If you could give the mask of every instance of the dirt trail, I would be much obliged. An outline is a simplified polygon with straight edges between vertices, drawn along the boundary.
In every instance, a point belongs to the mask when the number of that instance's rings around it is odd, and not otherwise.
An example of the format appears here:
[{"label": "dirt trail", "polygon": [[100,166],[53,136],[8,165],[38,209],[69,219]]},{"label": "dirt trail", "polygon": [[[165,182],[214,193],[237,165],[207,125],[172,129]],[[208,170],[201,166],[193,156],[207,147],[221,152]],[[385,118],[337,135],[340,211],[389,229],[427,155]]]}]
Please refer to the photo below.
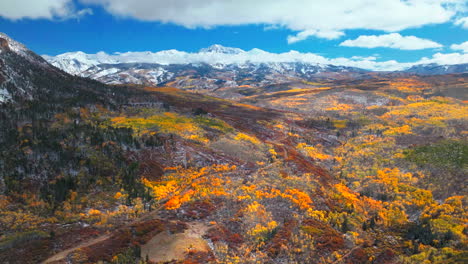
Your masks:
[{"label": "dirt trail", "polygon": [[210,227],[200,222],[193,222],[188,224],[188,228],[184,233],[170,234],[169,232],[165,231],[155,236],[146,244],[141,247],[141,256],[144,260],[148,256],[149,260],[156,263],[163,262],[168,262],[174,260],[183,260],[189,250],[200,251],[211,251],[206,241],[202,237]]},{"label": "dirt trail", "polygon": [[[202,239],[207,248],[208,246],[205,241],[201,238],[205,233],[208,228],[204,224],[198,223],[190,223],[188,230],[184,231],[182,239],[175,239],[176,242],[175,245],[177,249],[176,251],[179,252],[182,249],[180,247],[185,246],[179,241],[183,241],[185,236],[195,244],[199,245],[203,244],[201,241]],[[95,244],[103,241],[109,238],[112,234],[104,234],[93,239],[83,242],[76,246],[62,251],[50,257],[41,263],[43,264],[54,263],[61,263],[67,256],[67,255],[76,250],[84,247],[91,246]],[[145,213],[138,218],[126,225],[134,224],[139,222],[148,220],[156,218],[159,210],[163,207],[164,204],[168,199],[161,201],[161,205],[153,211]],[[148,250],[143,256],[146,257],[147,253],[150,257],[151,252],[158,251],[152,245]],[[181,192],[182,194],[185,193],[190,185],[187,185]],[[201,250],[201,248],[192,248],[195,250]],[[178,253],[174,256],[180,257],[180,254]],[[154,238],[148,243],[148,244],[154,241]],[[190,248],[191,244],[188,244],[187,248]],[[199,237],[200,241],[196,241],[198,237]],[[154,246],[158,243],[153,242]]]},{"label": "dirt trail", "polygon": [[42,264],[53,263],[64,261],[67,256],[67,255],[76,250],[85,247],[91,246],[95,244],[103,241],[111,237],[110,236],[109,234],[105,234],[84,242],[72,248],[62,251],[42,262]]},{"label": "dirt trail", "polygon": [[[111,234],[103,234],[93,239],[85,241],[72,248],[66,249],[50,257],[44,261],[43,260],[42,264],[55,263],[59,263],[65,259],[67,255],[76,250],[85,247],[91,246],[98,243],[110,238]],[[134,220],[127,225],[129,225],[140,222],[146,220],[153,219],[157,216],[157,211],[152,211],[154,212],[148,212],[144,214],[140,217]]]},{"label": "dirt trail", "polygon": [[[163,231],[154,237],[146,244],[141,247],[141,257],[146,258],[147,254],[151,261],[158,262],[165,262],[173,260],[180,260],[184,259],[186,254],[189,250],[200,251],[211,251],[207,243],[202,237],[209,228],[206,224],[199,222],[192,222],[188,224],[188,228],[182,233],[172,234],[167,231]],[[105,234],[84,242],[74,247],[64,250],[50,257],[46,260],[41,263],[43,264],[62,263],[66,260],[67,255],[78,249],[91,246],[110,238],[112,234]],[[147,216],[143,218],[148,218],[148,214]]]}]

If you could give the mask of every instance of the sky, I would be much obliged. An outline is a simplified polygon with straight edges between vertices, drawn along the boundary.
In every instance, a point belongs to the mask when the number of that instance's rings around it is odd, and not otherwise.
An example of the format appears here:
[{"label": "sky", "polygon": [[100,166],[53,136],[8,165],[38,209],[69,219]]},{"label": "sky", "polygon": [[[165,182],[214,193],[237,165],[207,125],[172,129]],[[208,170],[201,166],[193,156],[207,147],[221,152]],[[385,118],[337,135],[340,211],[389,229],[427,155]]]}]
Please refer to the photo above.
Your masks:
[{"label": "sky", "polygon": [[80,51],[93,54],[102,51],[109,53],[135,51],[158,51],[172,49],[189,52],[194,52],[214,44],[250,50],[256,48],[272,53],[292,54],[292,50],[325,61],[372,69],[391,69],[423,63],[455,64],[468,62],[468,0],[271,0],[80,0],[1,0],[0,5],[0,31],[21,42],[38,54],[56,55],[67,52]]}]

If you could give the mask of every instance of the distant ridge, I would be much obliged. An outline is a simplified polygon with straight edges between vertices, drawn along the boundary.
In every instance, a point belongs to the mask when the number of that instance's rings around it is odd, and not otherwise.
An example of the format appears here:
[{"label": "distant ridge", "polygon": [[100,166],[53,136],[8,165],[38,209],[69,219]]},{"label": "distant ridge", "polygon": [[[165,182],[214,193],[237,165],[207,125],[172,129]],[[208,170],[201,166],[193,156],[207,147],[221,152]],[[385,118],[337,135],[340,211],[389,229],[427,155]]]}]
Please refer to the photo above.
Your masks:
[{"label": "distant ridge", "polygon": [[433,64],[425,64],[417,65],[413,66],[403,72],[425,75],[435,75],[444,74],[463,73],[468,72],[468,63],[463,64],[447,65],[442,65],[431,63]]}]

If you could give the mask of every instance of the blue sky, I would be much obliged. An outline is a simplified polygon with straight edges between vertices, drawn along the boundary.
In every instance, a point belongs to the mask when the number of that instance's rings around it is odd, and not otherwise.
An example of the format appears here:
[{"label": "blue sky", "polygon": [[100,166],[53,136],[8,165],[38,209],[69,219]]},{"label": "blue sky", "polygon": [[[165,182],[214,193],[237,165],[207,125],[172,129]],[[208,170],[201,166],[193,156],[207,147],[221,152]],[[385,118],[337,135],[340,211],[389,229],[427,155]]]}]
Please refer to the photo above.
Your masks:
[{"label": "blue sky", "polygon": [[[316,0],[317,4],[311,4],[306,0],[257,0],[253,5],[251,1],[238,0],[234,6],[230,0],[219,0],[218,5],[208,0],[175,0],[176,5],[160,0],[37,0],[33,1],[17,0],[12,3],[0,2],[0,31],[25,44],[29,48],[40,54],[56,55],[66,52],[79,50],[88,53],[103,51],[108,53],[134,51],[157,51],[171,49],[193,52],[213,44],[236,47],[246,50],[256,48],[275,53],[291,51],[308,52],[329,58],[373,57],[377,61],[395,60],[402,63],[420,61],[424,56],[430,61],[435,54],[459,54],[464,58],[468,49],[468,33],[467,0],[409,0],[405,1],[391,0],[372,1],[360,0],[339,1],[335,0]],[[332,9],[340,4],[345,6],[338,10]],[[465,59],[460,57],[457,61]]]}]

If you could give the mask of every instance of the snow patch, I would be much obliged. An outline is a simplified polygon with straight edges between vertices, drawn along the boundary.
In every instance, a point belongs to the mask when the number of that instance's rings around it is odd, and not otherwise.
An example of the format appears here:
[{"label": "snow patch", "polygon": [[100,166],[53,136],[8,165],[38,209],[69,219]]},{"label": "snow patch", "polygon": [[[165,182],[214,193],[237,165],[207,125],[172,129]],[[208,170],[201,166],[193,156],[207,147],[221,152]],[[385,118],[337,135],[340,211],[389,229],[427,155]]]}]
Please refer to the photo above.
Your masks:
[{"label": "snow patch", "polygon": [[0,103],[3,103],[11,99],[11,96],[9,92],[5,89],[0,89]]},{"label": "snow patch", "polygon": [[0,32],[0,38],[2,38],[6,40],[8,44],[9,49],[13,52],[23,57],[32,62],[37,63],[43,63],[43,61],[38,61],[34,54],[22,44],[14,40],[4,33]]}]

